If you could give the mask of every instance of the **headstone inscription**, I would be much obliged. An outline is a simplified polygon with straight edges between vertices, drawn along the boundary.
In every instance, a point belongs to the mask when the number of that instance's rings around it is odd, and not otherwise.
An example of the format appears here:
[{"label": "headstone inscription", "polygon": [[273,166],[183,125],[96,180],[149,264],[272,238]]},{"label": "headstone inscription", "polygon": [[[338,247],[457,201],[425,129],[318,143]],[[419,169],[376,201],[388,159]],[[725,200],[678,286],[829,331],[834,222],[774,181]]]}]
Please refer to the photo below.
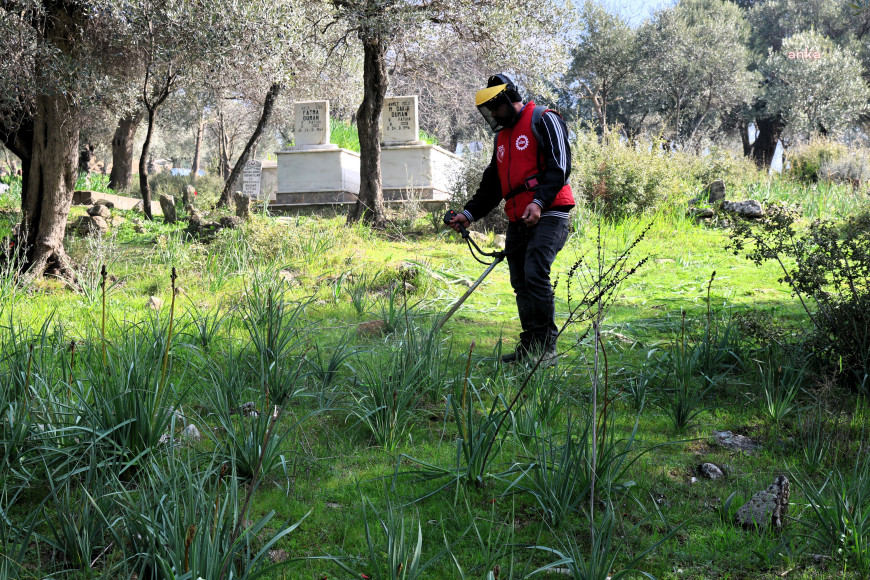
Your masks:
[{"label": "headstone inscription", "polygon": [[263,162],[260,160],[252,160],[245,164],[243,172],[242,192],[246,196],[253,199],[258,199],[260,194],[261,186],[261,178]]},{"label": "headstone inscription", "polygon": [[294,103],[295,124],[294,139],[296,148],[311,146],[328,145],[330,141],[330,128],[329,101],[301,101]]},{"label": "headstone inscription", "polygon": [[382,142],[386,144],[419,143],[418,96],[401,96],[385,98],[381,121],[382,125]]}]

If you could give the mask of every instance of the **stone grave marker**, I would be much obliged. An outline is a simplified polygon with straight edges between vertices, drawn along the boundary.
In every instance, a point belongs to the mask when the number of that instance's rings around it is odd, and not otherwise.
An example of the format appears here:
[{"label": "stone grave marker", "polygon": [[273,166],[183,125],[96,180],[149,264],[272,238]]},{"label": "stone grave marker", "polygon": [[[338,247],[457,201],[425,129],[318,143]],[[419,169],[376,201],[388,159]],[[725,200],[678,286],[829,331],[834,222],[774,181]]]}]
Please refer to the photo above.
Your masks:
[{"label": "stone grave marker", "polygon": [[386,97],[381,118],[382,128],[382,142],[387,145],[406,144],[419,144],[418,96],[413,96]]},{"label": "stone grave marker", "polygon": [[330,128],[329,101],[302,101],[294,103],[295,124],[294,139],[295,148],[329,145],[330,141]]},{"label": "stone grave marker", "polygon": [[261,160],[250,160],[245,165],[243,170],[242,187],[242,191],[245,196],[254,199],[258,199],[260,194],[262,168],[263,164]]}]

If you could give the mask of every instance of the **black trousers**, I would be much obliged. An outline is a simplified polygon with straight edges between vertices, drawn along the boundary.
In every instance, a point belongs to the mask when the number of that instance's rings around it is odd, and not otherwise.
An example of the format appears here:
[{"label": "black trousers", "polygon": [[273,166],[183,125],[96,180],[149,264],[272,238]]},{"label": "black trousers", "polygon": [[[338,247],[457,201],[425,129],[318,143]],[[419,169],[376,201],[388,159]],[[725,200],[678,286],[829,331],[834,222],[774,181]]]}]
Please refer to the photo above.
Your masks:
[{"label": "black trousers", "polygon": [[528,226],[522,221],[509,223],[505,246],[509,253],[507,257],[511,284],[515,292],[519,317],[522,327],[519,349],[527,351],[531,349],[549,349],[555,346],[558,330],[555,323],[555,301],[550,275],[551,266],[558,252],[563,248],[569,233],[569,221],[565,218],[548,216],[540,218],[536,225]]}]

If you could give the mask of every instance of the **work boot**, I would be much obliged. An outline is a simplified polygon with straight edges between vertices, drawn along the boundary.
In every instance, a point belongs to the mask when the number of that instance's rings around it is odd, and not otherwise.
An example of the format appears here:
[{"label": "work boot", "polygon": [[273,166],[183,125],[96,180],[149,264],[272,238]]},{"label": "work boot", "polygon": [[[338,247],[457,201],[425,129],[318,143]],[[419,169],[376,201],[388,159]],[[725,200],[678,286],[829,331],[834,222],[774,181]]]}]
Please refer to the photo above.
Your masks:
[{"label": "work boot", "polygon": [[527,348],[521,344],[516,347],[517,348],[513,351],[505,354],[501,356],[501,363],[507,363],[522,362],[528,357],[529,353]]},{"label": "work boot", "polygon": [[[546,368],[556,366],[559,358],[558,352],[555,346],[551,346],[544,350],[540,366]],[[534,365],[541,356],[542,351],[538,349],[535,349],[530,352],[528,352],[522,362],[529,364]]]}]

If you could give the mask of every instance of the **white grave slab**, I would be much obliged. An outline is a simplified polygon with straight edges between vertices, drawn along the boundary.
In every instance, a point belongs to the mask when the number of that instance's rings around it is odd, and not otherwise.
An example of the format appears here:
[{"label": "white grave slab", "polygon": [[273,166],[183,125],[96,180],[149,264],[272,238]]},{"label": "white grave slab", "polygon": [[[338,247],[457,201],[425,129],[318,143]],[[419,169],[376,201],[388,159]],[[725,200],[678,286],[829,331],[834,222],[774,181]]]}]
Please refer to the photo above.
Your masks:
[{"label": "white grave slab", "polygon": [[301,101],[294,103],[295,126],[294,135],[294,146],[292,150],[307,148],[337,148],[330,144],[330,118],[329,101]]},{"label": "white grave slab", "polygon": [[360,190],[360,158],[359,153],[335,147],[331,149],[290,150],[277,152],[277,187],[274,204],[278,206],[287,206],[339,204],[355,202]]},{"label": "white grave slab", "polygon": [[449,201],[453,183],[460,169],[460,157],[434,145],[423,144],[421,145],[384,146],[381,153],[382,184],[385,200],[401,200],[414,196],[424,201]]},{"label": "white grave slab", "polygon": [[250,160],[245,165],[243,169],[242,184],[242,193],[247,196],[253,199],[258,199],[261,191],[261,182],[263,163],[261,160]]},{"label": "white grave slab", "polygon": [[405,144],[420,144],[419,135],[418,96],[397,96],[385,98],[384,105],[381,116],[382,143],[386,145]]}]

